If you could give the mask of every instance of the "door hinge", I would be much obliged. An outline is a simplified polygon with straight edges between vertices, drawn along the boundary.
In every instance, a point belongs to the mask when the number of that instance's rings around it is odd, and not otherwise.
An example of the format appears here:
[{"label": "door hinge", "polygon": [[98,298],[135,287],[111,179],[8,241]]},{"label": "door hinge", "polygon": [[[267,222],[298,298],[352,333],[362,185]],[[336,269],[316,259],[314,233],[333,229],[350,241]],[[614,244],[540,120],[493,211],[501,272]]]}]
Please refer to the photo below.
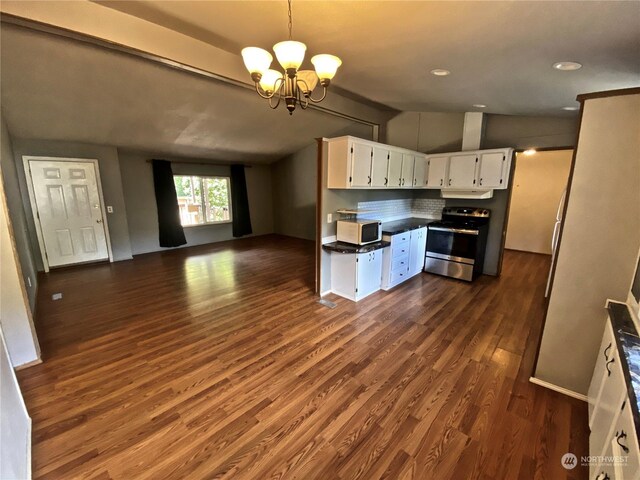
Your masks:
[{"label": "door hinge", "polygon": [[371,158],[373,158],[373,149],[370,154]]},{"label": "door hinge", "polygon": [[478,160],[478,157],[476,157],[475,161],[477,164]]},{"label": "door hinge", "polygon": [[389,160],[390,159],[390,155],[388,152],[387,159]]},{"label": "door hinge", "polygon": [[350,175],[349,179],[349,183],[352,183],[352,178]]},{"label": "door hinge", "polygon": [[504,183],[503,182],[502,178],[501,180],[500,178],[500,184]]},{"label": "door hinge", "polygon": [[355,290],[356,294],[358,292],[358,288],[356,288]]},{"label": "door hinge", "polygon": [[353,153],[354,149],[353,151],[353,147],[351,147],[350,152]]},{"label": "door hinge", "polygon": [[503,154],[503,159],[501,160],[505,161],[506,158]]},{"label": "door hinge", "polygon": [[356,263],[360,262],[359,261],[358,257],[357,259],[356,257]]}]

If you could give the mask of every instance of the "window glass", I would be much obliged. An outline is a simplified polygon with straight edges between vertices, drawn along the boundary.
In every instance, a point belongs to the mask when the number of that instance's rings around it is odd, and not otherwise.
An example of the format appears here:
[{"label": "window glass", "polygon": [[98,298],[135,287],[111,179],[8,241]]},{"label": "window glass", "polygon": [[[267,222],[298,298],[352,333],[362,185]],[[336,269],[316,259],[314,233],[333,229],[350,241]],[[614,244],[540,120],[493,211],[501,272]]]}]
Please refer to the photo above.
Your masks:
[{"label": "window glass", "polygon": [[177,195],[181,221],[182,226],[229,222],[231,218],[230,211],[230,186],[228,177],[215,177],[193,176],[175,175],[174,180]]}]

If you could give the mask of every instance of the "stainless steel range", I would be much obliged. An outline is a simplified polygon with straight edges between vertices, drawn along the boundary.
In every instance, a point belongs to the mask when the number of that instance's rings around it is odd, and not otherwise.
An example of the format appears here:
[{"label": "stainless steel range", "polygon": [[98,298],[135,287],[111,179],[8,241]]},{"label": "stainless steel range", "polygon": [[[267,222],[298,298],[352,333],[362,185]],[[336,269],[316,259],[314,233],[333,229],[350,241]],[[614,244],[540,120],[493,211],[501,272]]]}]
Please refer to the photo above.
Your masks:
[{"label": "stainless steel range", "polygon": [[465,207],[445,207],[443,211],[442,220],[430,223],[428,227],[425,267],[425,271],[464,280],[471,281],[482,273],[489,225],[490,211],[486,209]]}]

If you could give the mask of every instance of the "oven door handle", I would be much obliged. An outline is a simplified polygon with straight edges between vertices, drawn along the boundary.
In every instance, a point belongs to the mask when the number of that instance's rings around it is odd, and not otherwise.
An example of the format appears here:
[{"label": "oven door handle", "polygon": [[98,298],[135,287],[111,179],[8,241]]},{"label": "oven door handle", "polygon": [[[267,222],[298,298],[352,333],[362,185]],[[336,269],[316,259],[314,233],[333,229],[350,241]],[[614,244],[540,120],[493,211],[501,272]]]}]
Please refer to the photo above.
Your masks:
[{"label": "oven door handle", "polygon": [[438,227],[429,227],[429,230],[438,231],[466,234],[475,235],[479,235],[479,231],[477,230],[459,229],[454,228]]}]

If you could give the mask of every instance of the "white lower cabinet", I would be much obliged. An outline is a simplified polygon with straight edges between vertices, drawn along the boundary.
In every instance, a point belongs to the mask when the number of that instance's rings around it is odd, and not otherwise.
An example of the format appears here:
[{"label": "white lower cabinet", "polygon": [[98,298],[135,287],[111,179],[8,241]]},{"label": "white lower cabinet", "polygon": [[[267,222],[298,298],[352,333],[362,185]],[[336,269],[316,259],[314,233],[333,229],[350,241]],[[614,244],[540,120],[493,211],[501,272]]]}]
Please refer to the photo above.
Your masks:
[{"label": "white lower cabinet", "polygon": [[588,393],[590,434],[589,438],[590,478],[600,480],[638,480],[640,476],[640,452],[628,394],[627,385],[620,361],[618,348],[611,323],[608,318],[606,325],[596,364]]},{"label": "white lower cabinet", "polygon": [[417,229],[389,236],[383,236],[383,240],[391,242],[391,246],[384,249],[382,267],[382,290],[388,290],[414,276],[423,270],[426,246],[427,227],[423,227]]},{"label": "white lower cabinet", "polygon": [[354,301],[357,301],[381,289],[382,264],[384,252],[389,248],[385,248],[365,253],[351,254],[331,253],[331,291],[336,294]]}]

